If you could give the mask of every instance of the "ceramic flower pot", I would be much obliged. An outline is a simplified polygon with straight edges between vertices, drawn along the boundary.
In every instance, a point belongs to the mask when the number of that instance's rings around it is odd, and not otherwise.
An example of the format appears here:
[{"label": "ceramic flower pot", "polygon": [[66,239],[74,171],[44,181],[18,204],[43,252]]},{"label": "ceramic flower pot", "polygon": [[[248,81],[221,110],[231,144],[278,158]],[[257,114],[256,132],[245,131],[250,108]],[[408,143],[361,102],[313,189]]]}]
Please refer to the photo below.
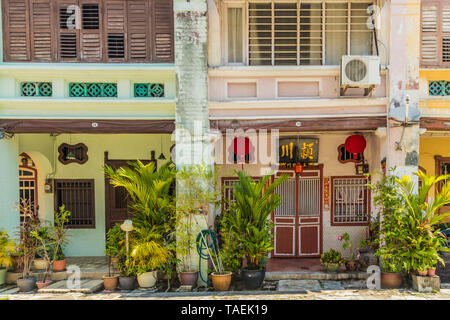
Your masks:
[{"label": "ceramic flower pot", "polygon": [[185,285],[194,286],[197,284],[198,278],[198,271],[193,271],[189,272],[179,272],[181,285]]},{"label": "ceramic flower pot", "polygon": [[34,259],[33,261],[33,265],[35,270],[47,270],[47,269],[50,265],[48,261],[44,259]]},{"label": "ceramic flower pot", "polygon": [[435,276],[435,273],[436,269],[434,268],[430,269],[428,269],[428,276]]},{"label": "ceramic flower pot", "polygon": [[339,269],[340,265],[339,263],[324,263],[323,265],[325,269],[326,272],[335,272]]},{"label": "ceramic flower pot", "polygon": [[135,289],[136,281],[136,277],[132,276],[120,276],[119,279],[119,285],[121,290],[131,290]]},{"label": "ceramic flower pot", "polygon": [[117,276],[110,276],[112,277],[107,276],[103,276],[104,285],[104,289],[108,291],[115,291],[119,283],[119,277]]},{"label": "ceramic flower pot", "polygon": [[427,276],[428,272],[428,270],[418,270],[418,275],[421,276]]},{"label": "ceramic flower pot", "polygon": [[67,260],[65,259],[63,260],[58,260],[53,262],[53,269],[56,273],[57,272],[65,271],[66,269]]},{"label": "ceramic flower pot", "polygon": [[4,285],[6,281],[6,269],[4,268],[0,268],[0,286]]},{"label": "ceramic flower pot", "polygon": [[230,284],[231,284],[232,274],[231,272],[227,272],[224,274],[219,274],[213,273],[211,274],[212,278],[213,285],[216,291],[225,291],[229,290]]},{"label": "ceramic flower pot", "polygon": [[357,261],[354,261],[350,260],[345,263],[346,269],[348,271],[356,271],[357,267]]},{"label": "ceramic flower pot", "polygon": [[150,272],[146,272],[141,274],[137,276],[137,280],[140,287],[143,288],[149,288],[155,286],[157,279],[157,271],[152,271]]},{"label": "ceramic flower pot", "polygon": [[402,285],[403,277],[402,278],[402,273],[381,272],[381,287],[385,289],[393,289],[398,288]]},{"label": "ceramic flower pot", "polygon": [[51,280],[46,280],[45,282],[43,281],[37,281],[36,284],[37,288],[40,289],[44,288],[48,286],[54,282]]},{"label": "ceramic flower pot", "polygon": [[255,290],[261,287],[265,277],[265,269],[251,270],[243,268],[241,273],[242,279],[247,290]]},{"label": "ceramic flower pot", "polygon": [[21,278],[17,279],[17,283],[20,292],[27,292],[32,291],[35,289],[36,285],[36,278],[34,277],[30,277],[23,279]]}]

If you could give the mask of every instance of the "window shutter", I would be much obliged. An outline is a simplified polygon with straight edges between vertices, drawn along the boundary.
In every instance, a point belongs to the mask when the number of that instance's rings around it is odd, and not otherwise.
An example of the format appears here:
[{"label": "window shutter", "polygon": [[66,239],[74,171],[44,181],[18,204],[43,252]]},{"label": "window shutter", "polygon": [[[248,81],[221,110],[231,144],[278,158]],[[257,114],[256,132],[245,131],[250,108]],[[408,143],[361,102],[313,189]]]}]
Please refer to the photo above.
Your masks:
[{"label": "window shutter", "polygon": [[442,15],[441,19],[442,23],[442,63],[445,65],[450,65],[450,5],[446,5],[442,6],[442,8],[440,11]]},{"label": "window shutter", "polygon": [[159,62],[170,62],[174,60],[174,53],[173,44],[174,35],[173,24],[174,26],[173,18],[173,4],[172,0],[153,0],[153,7],[152,14],[154,18],[153,31],[153,60]]},{"label": "window shutter", "polygon": [[68,23],[68,19],[72,25],[75,25],[80,17],[76,15],[76,11],[73,10],[68,12],[69,6],[73,5],[78,6],[78,0],[67,0],[63,2],[58,2],[56,13],[57,28],[58,32],[57,34],[58,48],[58,59],[61,61],[75,61],[79,60],[79,47],[80,49],[79,40],[79,29],[73,28],[69,28]]},{"label": "window shutter", "polygon": [[4,22],[3,26],[5,28],[3,32],[4,36],[4,53],[5,61],[30,61],[29,28],[29,12],[28,8],[29,4],[29,0],[3,0],[3,5],[2,9]]},{"label": "window shutter", "polygon": [[102,25],[100,17],[102,11],[101,8],[101,2],[97,0],[80,0],[81,22],[80,41],[81,57],[81,61],[96,62],[103,60],[102,45],[103,40],[102,37]]},{"label": "window shutter", "polygon": [[32,60],[39,61],[43,61],[48,62],[55,58],[54,32],[52,15],[53,9],[53,2],[50,0],[30,0],[31,10],[30,9],[31,32],[31,54]]},{"label": "window shutter", "polygon": [[128,34],[128,59],[131,61],[147,61],[151,60],[149,47],[151,42],[149,38],[150,32],[150,22],[149,24],[151,14],[149,8],[149,0],[127,0],[127,18],[128,24],[127,28]]},{"label": "window shutter", "polygon": [[423,2],[421,10],[421,20],[422,25],[421,36],[422,36],[421,43],[421,49],[422,65],[434,65],[439,64],[440,58],[440,47],[439,43],[440,35],[440,29],[438,21],[438,17],[439,3],[435,3]]},{"label": "window shutter", "polygon": [[127,43],[126,34],[126,3],[123,1],[115,0],[105,1],[104,9],[105,15],[104,29],[106,34],[106,56],[108,61],[124,61],[126,58],[126,41]]}]

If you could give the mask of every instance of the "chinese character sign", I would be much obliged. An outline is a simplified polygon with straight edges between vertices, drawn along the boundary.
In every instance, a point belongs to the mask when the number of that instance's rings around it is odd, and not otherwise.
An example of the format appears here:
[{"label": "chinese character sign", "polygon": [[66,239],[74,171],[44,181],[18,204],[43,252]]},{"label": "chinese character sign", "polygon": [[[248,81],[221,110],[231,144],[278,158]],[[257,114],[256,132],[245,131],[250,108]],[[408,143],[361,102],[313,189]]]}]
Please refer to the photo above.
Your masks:
[{"label": "chinese character sign", "polygon": [[292,167],[296,164],[310,164],[318,162],[319,140],[315,138],[302,138],[293,137],[289,138],[283,138],[279,139],[279,162],[281,166]]}]

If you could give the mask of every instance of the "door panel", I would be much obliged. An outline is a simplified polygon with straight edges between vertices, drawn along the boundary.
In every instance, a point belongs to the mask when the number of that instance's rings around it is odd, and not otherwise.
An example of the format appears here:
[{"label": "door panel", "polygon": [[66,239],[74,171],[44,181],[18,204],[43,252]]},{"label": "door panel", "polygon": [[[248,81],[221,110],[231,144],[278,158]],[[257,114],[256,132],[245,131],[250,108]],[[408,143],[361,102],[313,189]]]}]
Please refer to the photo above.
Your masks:
[{"label": "door panel", "polygon": [[288,257],[286,256],[295,257],[295,238],[296,228],[295,224],[296,220],[296,201],[295,197],[296,187],[296,179],[289,179],[278,187],[275,192],[283,198],[282,204],[274,211],[274,220],[275,224],[274,229],[274,256]]}]

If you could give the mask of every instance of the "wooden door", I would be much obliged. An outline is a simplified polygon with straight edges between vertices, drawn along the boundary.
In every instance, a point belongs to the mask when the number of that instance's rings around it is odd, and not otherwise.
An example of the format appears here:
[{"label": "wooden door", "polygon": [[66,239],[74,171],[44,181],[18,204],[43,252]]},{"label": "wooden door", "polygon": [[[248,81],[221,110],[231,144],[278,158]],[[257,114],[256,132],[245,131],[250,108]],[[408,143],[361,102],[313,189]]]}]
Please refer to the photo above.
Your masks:
[{"label": "wooden door", "polygon": [[[292,171],[284,172],[291,176],[287,181],[279,186],[275,191],[283,197],[281,206],[276,209],[273,214],[274,230],[274,249],[273,253],[274,257],[315,257],[320,256],[322,249],[322,176],[321,166],[305,169],[302,175],[297,175]],[[277,176],[283,173],[278,171]]]},{"label": "wooden door", "polygon": [[[450,174],[450,157],[447,157],[435,156],[435,167],[436,175],[446,175]],[[447,205],[440,208],[439,211],[440,214],[446,213],[450,211],[450,205]],[[435,193],[436,192],[440,192],[440,191],[442,187],[445,182],[441,182],[436,185]],[[443,222],[450,223],[450,217],[446,217]]]},{"label": "wooden door", "polygon": [[[121,223],[125,220],[131,218],[131,214],[129,209],[128,194],[125,188],[121,187],[115,187],[111,184],[109,179],[105,177],[105,218],[106,232],[111,228],[117,223]],[[130,161],[137,161],[135,160],[113,159],[115,160],[108,159],[108,152],[105,152],[105,164],[115,169],[128,166]],[[156,165],[155,155],[154,151],[152,151],[151,156],[152,156],[151,160],[140,160],[143,164],[147,164],[154,161]]]}]

